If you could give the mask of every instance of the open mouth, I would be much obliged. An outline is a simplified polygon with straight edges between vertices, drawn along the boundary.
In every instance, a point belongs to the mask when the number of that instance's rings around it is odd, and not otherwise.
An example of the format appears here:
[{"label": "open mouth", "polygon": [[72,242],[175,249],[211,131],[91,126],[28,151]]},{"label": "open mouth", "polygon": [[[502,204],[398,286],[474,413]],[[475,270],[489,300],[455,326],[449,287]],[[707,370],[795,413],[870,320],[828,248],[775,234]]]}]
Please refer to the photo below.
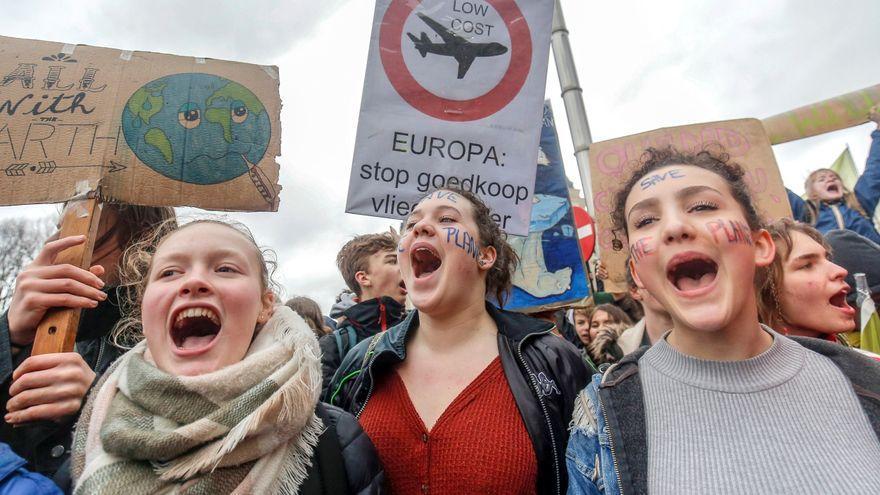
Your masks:
[{"label": "open mouth", "polygon": [[848,293],[848,289],[843,289],[833,295],[829,300],[829,304],[838,308],[842,309],[846,311],[853,311],[853,309],[846,300],[846,297]]},{"label": "open mouth", "polygon": [[836,184],[832,184],[828,186],[826,190],[831,193],[836,193],[840,192],[840,189],[838,185]]},{"label": "open mouth", "polygon": [[688,253],[677,256],[671,260],[667,272],[667,278],[679,291],[691,291],[703,288],[709,286],[714,281],[718,271],[717,263],[707,256],[696,253]]},{"label": "open mouth", "polygon": [[399,283],[399,287],[404,295],[407,294],[407,291],[405,283],[402,279]]},{"label": "open mouth", "polygon": [[416,279],[428,276],[432,273],[439,269],[442,263],[438,253],[429,247],[418,247],[413,250],[411,255],[413,270]]},{"label": "open mouth", "polygon": [[188,308],[181,311],[176,317],[171,329],[171,337],[176,347],[181,350],[189,350],[200,349],[210,345],[219,333],[221,328],[220,318],[214,311],[208,308],[201,307],[197,308]]}]

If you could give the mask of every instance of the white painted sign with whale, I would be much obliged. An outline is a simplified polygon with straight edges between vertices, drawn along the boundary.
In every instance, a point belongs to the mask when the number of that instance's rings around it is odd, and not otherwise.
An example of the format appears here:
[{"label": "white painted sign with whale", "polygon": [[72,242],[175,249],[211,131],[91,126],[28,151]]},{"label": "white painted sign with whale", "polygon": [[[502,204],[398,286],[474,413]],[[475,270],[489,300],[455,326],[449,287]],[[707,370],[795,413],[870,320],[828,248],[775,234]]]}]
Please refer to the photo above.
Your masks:
[{"label": "white painted sign with whale", "polygon": [[346,208],[347,212],[403,220],[421,197],[439,187],[458,185],[481,196],[493,210],[495,220],[510,234],[527,234],[535,182],[535,161],[538,151],[554,1],[543,0],[377,0]]}]

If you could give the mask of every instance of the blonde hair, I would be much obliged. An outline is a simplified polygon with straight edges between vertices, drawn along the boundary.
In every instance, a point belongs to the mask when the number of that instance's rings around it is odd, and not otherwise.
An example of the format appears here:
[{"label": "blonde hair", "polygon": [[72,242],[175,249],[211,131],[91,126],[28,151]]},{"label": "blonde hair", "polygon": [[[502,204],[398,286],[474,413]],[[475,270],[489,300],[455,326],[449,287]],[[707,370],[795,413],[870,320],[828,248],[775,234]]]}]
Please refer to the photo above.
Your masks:
[{"label": "blonde hair", "polygon": [[[811,225],[815,225],[818,219],[818,214],[821,201],[816,196],[813,190],[813,186],[819,173],[826,172],[832,172],[840,181],[840,176],[835,171],[826,168],[822,168],[812,171],[805,181],[805,192],[808,198],[807,202],[807,222]],[[856,211],[864,217],[870,219],[870,218],[864,210],[854,193],[845,186],[841,179],[841,184],[843,191],[842,199],[845,205],[851,209]]]},{"label": "blonde hair", "polygon": [[120,285],[117,287],[121,318],[111,332],[111,342],[116,346],[123,349],[129,349],[143,339],[142,317],[141,304],[148,281],[153,258],[163,242],[173,234],[194,225],[205,224],[214,224],[230,228],[245,237],[253,246],[260,266],[261,286],[264,291],[279,292],[279,288],[272,278],[277,265],[272,250],[260,248],[249,229],[241,223],[223,218],[207,218],[195,220],[179,226],[172,218],[158,226],[150,235],[131,245],[125,252],[119,267]]}]

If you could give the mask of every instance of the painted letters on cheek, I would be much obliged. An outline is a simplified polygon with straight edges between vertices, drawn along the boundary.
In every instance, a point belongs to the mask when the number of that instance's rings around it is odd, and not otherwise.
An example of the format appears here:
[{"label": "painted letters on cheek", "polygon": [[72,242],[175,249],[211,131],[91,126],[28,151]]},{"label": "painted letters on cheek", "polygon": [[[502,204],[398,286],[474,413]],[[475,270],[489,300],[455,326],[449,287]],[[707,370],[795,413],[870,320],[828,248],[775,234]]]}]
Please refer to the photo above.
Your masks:
[{"label": "painted letters on cheek", "polygon": [[647,256],[655,253],[655,249],[651,243],[652,237],[643,237],[630,246],[630,251],[632,259],[635,263],[638,263]]},{"label": "painted letters on cheek", "polygon": [[446,242],[453,244],[467,253],[468,255],[476,260],[480,254],[474,238],[467,231],[461,230],[455,227],[445,227],[442,229],[446,231]]},{"label": "painted letters on cheek", "polygon": [[662,174],[655,174],[649,177],[644,178],[640,183],[642,190],[647,189],[657,184],[657,183],[665,181],[667,179],[675,179],[684,178],[685,174],[681,170],[677,169],[674,169],[669,171]]},{"label": "painted letters on cheek", "polygon": [[716,241],[721,242],[726,239],[729,244],[740,244],[753,245],[750,228],[745,223],[738,221],[717,219],[706,223],[706,226],[709,232]]}]

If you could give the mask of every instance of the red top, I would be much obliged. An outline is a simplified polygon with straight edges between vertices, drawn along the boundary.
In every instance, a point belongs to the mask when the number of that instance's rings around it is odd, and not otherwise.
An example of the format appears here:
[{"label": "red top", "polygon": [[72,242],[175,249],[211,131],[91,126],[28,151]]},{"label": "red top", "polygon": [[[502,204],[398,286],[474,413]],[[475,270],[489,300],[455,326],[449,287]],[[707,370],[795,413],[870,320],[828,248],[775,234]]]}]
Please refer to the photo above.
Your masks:
[{"label": "red top", "polygon": [[395,371],[378,382],[359,422],[377,449],[393,494],[536,494],[537,462],[532,443],[518,410],[498,357],[458,395],[442,414],[431,431],[427,431],[411,401],[403,382]]}]

